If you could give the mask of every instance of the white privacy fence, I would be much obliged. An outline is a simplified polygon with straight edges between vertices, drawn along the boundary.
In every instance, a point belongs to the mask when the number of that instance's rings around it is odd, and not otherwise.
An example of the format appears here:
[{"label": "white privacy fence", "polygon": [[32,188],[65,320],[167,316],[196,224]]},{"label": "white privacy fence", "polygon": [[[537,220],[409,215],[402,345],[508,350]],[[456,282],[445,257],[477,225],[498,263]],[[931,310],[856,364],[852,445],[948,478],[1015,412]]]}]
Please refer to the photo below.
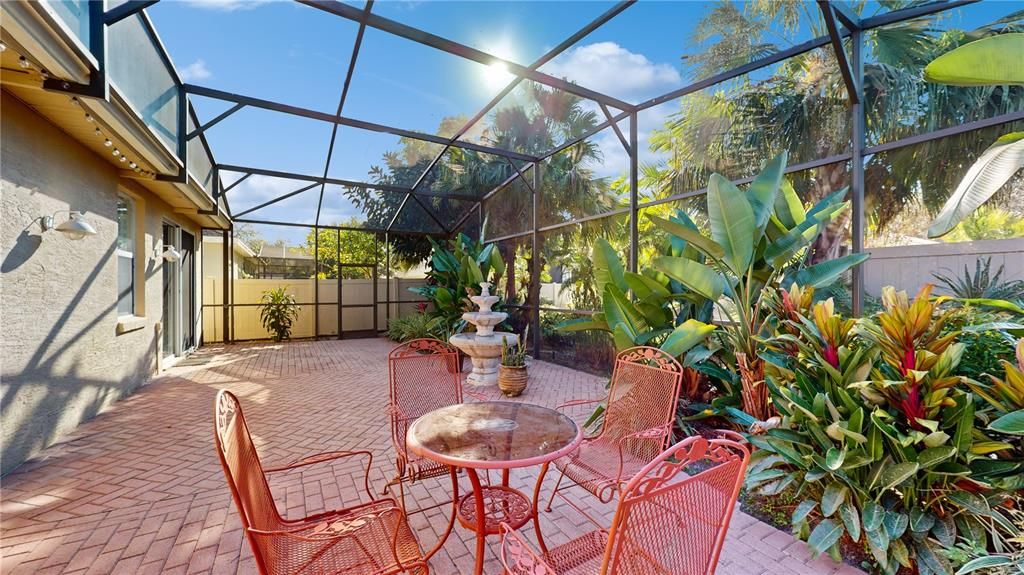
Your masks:
[{"label": "white privacy fence", "polygon": [[[392,278],[389,282],[381,278],[376,281],[376,304],[374,297],[374,281],[369,279],[342,279],[339,293],[338,280],[288,279],[232,279],[233,306],[232,340],[266,339],[271,337],[261,324],[258,304],[265,291],[285,287],[300,305],[299,314],[292,331],[292,338],[338,335],[340,318],[342,332],[363,332],[386,329],[388,316],[392,318],[417,312],[417,304],[422,298],[407,288],[424,286],[425,279]],[[206,276],[203,287],[203,333],[205,342],[224,341],[223,292],[223,281],[220,277]],[[315,290],[319,293],[318,305],[314,305]],[[384,304],[388,299],[389,284],[391,305]],[[339,294],[341,304],[339,317]]]},{"label": "white privacy fence", "polygon": [[1024,279],[1024,239],[991,240],[957,243],[942,243],[880,248],[870,248],[871,258],[863,264],[866,293],[876,296],[880,295],[882,287],[889,285],[914,294],[924,283],[937,283],[936,293],[945,293],[932,274],[937,273],[953,277],[962,275],[965,264],[973,277],[976,260],[991,257],[991,273],[995,273],[1000,266],[1006,266],[1001,280]]}]

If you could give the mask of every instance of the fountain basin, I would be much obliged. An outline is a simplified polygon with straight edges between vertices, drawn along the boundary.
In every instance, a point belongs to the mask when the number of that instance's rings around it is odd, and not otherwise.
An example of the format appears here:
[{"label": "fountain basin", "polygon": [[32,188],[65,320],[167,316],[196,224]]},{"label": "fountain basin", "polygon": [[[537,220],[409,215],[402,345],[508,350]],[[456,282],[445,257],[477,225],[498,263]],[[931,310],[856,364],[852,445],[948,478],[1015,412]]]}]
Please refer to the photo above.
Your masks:
[{"label": "fountain basin", "polygon": [[481,335],[477,333],[462,333],[452,336],[449,342],[467,354],[471,359],[473,368],[467,379],[468,383],[475,386],[486,386],[497,385],[498,377],[498,369],[501,359],[502,341],[509,346],[517,345],[519,337],[516,333],[500,332],[494,332],[490,335]]}]

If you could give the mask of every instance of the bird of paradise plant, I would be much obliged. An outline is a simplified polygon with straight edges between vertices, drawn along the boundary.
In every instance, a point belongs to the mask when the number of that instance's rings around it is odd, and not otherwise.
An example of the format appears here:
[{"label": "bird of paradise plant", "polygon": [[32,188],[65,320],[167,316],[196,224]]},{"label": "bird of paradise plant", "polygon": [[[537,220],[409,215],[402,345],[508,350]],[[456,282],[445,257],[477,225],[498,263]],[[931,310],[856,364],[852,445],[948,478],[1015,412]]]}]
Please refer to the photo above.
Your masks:
[{"label": "bird of paradise plant", "polygon": [[689,246],[700,256],[699,260],[686,255],[657,257],[653,262],[655,269],[715,304],[725,322],[721,330],[728,348],[734,355],[734,364],[740,375],[743,410],[758,420],[766,420],[770,414],[767,389],[764,384],[765,367],[758,338],[764,337],[772,319],[767,300],[782,283],[819,287],[829,285],[852,267],[865,261],[870,255],[859,253],[806,266],[810,247],[832,219],[850,207],[844,200],[846,188],[830,195],[807,210],[789,182],[783,177],[787,156],[784,152],[768,162],[746,190],[741,190],[720,174],[712,174],[708,184],[707,198],[710,238],[693,228],[654,216],[648,216],[653,223]]}]

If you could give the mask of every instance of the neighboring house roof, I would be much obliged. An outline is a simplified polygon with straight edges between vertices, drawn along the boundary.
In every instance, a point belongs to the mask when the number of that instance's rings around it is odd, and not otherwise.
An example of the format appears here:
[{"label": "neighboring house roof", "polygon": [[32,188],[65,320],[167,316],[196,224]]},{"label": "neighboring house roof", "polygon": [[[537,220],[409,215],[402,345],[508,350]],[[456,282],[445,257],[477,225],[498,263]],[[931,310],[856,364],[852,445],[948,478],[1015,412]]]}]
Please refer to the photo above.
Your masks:
[{"label": "neighboring house roof", "polygon": [[274,245],[264,244],[257,255],[261,258],[280,259],[299,259],[314,260],[313,256],[306,252],[304,248],[292,246]]},{"label": "neighboring house roof", "polygon": [[[236,237],[233,241],[233,251],[237,254],[246,257],[256,257],[256,252],[243,241]],[[217,235],[203,235],[203,242],[220,244],[224,242],[218,233]]]}]

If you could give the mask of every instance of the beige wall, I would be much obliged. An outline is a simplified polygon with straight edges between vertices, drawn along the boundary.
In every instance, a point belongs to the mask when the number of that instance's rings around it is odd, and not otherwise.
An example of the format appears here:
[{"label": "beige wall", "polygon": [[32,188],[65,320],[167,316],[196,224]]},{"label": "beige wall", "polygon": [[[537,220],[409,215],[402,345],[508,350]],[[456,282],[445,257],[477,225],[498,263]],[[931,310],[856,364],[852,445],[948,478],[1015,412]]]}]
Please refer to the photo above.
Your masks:
[{"label": "beige wall", "polygon": [[[2,208],[0,299],[0,418],[2,422],[2,473],[6,473],[112,403],[144,383],[156,370],[158,340],[155,326],[162,318],[162,260],[154,252],[162,238],[161,227],[165,217],[199,237],[199,227],[132,182],[119,180],[115,166],[93,154],[5,91],[2,98],[2,155],[0,161]],[[119,334],[116,306],[117,264],[114,249],[117,232],[116,205],[119,188],[137,194],[143,215],[138,225],[144,241],[136,253],[137,285],[145,285],[138,293],[138,329]],[[99,234],[73,242],[57,232],[40,233],[38,217],[67,209],[82,210]],[[201,294],[196,290],[197,308]]]},{"label": "beige wall", "polygon": [[[336,335],[338,330],[337,301],[337,280],[319,280],[319,326],[315,324],[313,300],[314,284],[313,279],[236,279],[232,281],[235,309],[233,340],[269,339],[271,335],[261,324],[258,306],[245,304],[257,304],[265,291],[284,286],[301,306],[292,331],[292,338],[312,338],[318,326],[320,336]],[[391,278],[391,298],[393,302],[407,301],[411,303],[396,303],[391,305],[390,318],[417,312],[416,301],[423,299],[407,289],[425,285],[425,279],[407,279]],[[373,281],[361,279],[343,279],[342,284],[343,305],[373,304]],[[346,332],[372,330],[374,309],[369,308],[342,308],[342,326]],[[204,342],[223,341],[223,308],[206,307],[203,316]],[[204,304],[221,306],[223,297],[223,280],[218,269],[210,266],[204,280]],[[378,303],[376,311],[379,331],[387,328],[387,311],[383,303]],[[387,285],[384,279],[377,279],[377,302],[384,302],[387,298]]]},{"label": "beige wall", "polygon": [[965,264],[973,277],[977,259],[991,257],[991,274],[995,273],[999,266],[1005,266],[1001,280],[1024,279],[1024,239],[1006,239],[956,243],[942,243],[870,249],[871,258],[864,263],[865,292],[879,297],[882,287],[891,285],[914,294],[926,283],[936,284],[936,293],[946,293],[932,274],[938,273],[955,278],[962,276]]}]

